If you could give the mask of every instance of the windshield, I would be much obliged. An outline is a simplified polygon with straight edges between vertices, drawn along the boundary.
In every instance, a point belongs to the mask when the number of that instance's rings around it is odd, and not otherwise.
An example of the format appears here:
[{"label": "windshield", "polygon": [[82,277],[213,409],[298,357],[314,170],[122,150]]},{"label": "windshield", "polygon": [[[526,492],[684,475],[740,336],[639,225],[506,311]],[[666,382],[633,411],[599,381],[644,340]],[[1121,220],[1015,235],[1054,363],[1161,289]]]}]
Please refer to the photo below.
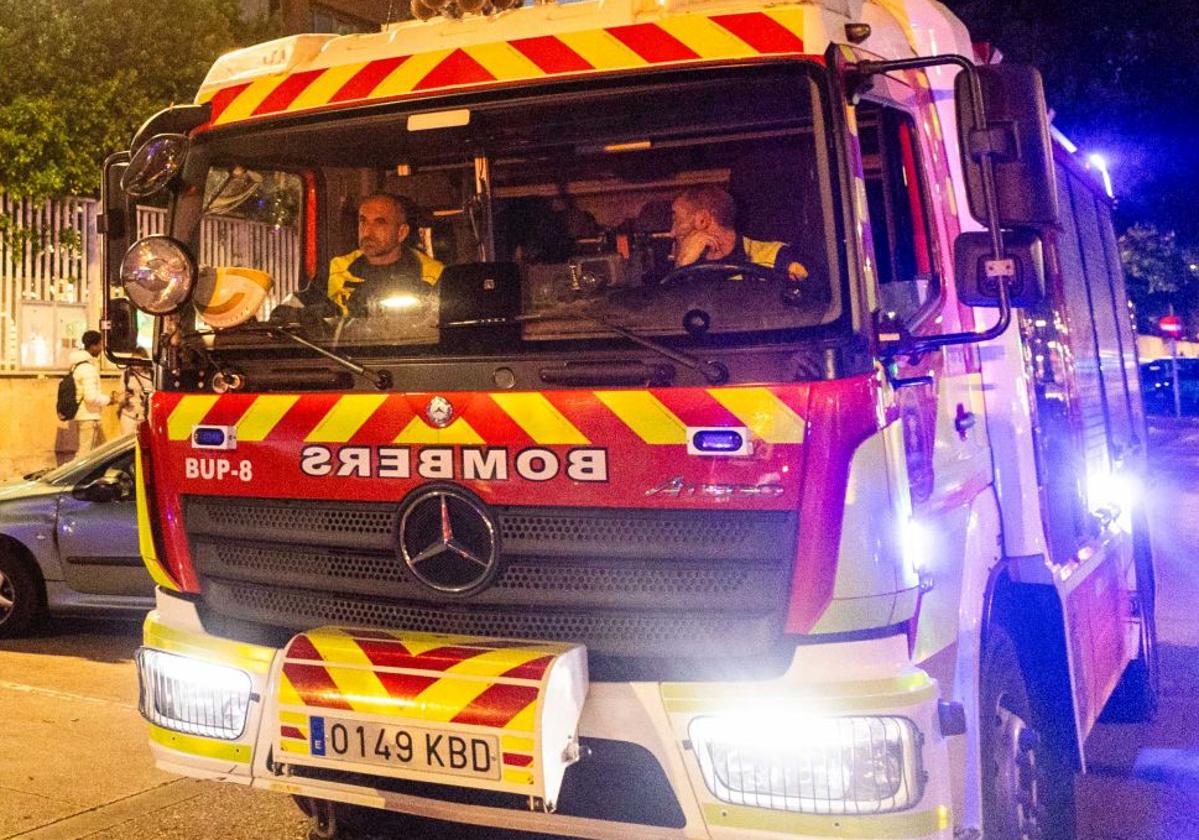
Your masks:
[{"label": "windshield", "polygon": [[82,458],[68,462],[39,476],[40,481],[59,486],[74,486],[103,468],[123,453],[132,458],[133,446],[133,436],[127,435],[109,441]]},{"label": "windshield", "polygon": [[[284,324],[323,346],[401,348],[416,355],[461,350],[464,334],[474,333],[473,350],[535,348],[584,339],[613,340],[613,326],[676,343],[779,341],[838,317],[840,288],[829,158],[817,84],[800,65],[679,73],[587,89],[440,101],[438,110],[295,125],[215,137],[193,149],[189,180],[202,188],[203,208],[189,225],[202,266],[270,278],[270,289],[255,319]],[[225,331],[222,341],[267,341],[251,326]],[[196,315],[194,329],[203,334],[216,319]]]}]

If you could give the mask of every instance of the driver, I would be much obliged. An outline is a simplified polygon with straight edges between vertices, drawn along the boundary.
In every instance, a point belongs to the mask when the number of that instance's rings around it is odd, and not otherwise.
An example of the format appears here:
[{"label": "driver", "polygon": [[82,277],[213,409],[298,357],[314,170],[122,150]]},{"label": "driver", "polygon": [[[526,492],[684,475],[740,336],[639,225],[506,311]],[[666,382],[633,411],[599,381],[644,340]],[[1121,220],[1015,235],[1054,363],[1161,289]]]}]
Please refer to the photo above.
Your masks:
[{"label": "driver", "polygon": [[329,266],[327,296],[343,315],[360,316],[368,314],[370,305],[393,300],[401,307],[405,298],[424,298],[440,278],[443,265],[419,250],[404,243],[411,230],[404,200],[392,194],[380,192],[366,197],[358,207],[358,248],[346,254],[332,258]]},{"label": "driver", "polygon": [[807,278],[809,272],[800,261],[794,247],[784,243],[753,240],[736,232],[735,225],[736,210],[734,200],[728,192],[716,186],[704,185],[686,189],[673,201],[671,235],[674,240],[674,259],[676,268],[703,262],[750,263],[773,269],[797,282]]}]

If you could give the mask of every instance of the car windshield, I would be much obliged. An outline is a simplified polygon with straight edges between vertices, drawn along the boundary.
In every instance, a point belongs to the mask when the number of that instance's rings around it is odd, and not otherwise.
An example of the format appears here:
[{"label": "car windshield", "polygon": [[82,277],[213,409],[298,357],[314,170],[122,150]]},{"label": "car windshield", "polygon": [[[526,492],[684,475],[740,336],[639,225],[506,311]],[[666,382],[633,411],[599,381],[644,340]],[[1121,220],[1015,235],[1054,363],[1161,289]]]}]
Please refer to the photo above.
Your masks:
[{"label": "car windshield", "polygon": [[[271,286],[255,320],[286,324],[324,346],[402,348],[414,354],[460,351],[464,340],[481,350],[543,347],[583,339],[613,340],[613,326],[677,342],[778,340],[833,320],[840,312],[841,284],[829,159],[818,85],[802,64],[762,68],[678,73],[595,88],[573,87],[532,96],[439,100],[437,110],[302,124],[215,136],[193,148],[188,179],[204,197],[201,212],[178,213],[181,237],[194,243],[203,268],[222,268],[230,283],[265,275]],[[186,323],[197,334],[211,331],[233,298],[216,294],[215,305]],[[252,324],[221,334],[219,344],[264,341]],[[685,247],[693,262],[680,273]]]},{"label": "car windshield", "polygon": [[126,435],[107,442],[84,457],[70,461],[41,475],[38,480],[58,486],[74,486],[131,448],[133,444],[133,435]]}]

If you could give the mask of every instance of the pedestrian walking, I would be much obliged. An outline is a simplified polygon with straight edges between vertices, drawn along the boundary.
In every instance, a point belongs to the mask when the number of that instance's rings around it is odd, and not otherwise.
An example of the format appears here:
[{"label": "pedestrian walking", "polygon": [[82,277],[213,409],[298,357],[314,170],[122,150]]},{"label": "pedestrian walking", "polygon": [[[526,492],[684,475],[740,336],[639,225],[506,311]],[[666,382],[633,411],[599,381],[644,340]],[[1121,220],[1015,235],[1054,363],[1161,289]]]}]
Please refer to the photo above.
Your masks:
[{"label": "pedestrian walking", "polygon": [[112,397],[102,391],[99,367],[97,361],[102,349],[102,336],[97,330],[87,330],[81,338],[82,348],[72,352],[69,359],[78,405],[72,421],[79,440],[74,457],[85,455],[105,441],[100,423],[102,409],[110,403]]},{"label": "pedestrian walking", "polygon": [[[119,415],[120,433],[124,435],[136,432],[138,426],[147,416],[149,396],[153,389],[151,374],[148,368],[129,365],[125,370],[123,377],[124,393],[121,399]],[[133,352],[134,357],[149,358],[145,348],[138,347]]]}]

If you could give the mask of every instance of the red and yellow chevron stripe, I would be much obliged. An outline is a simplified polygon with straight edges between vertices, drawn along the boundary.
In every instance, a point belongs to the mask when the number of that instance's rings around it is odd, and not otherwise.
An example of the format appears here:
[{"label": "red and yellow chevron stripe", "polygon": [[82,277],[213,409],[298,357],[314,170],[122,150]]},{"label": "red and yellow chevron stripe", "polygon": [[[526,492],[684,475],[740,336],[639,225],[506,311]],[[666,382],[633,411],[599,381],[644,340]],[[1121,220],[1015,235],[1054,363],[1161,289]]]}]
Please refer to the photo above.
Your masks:
[{"label": "red and yellow chevron stripe", "polygon": [[538,781],[539,705],[556,659],[579,648],[569,645],[326,627],[296,635],[285,648],[279,682],[277,746],[280,752],[312,760],[310,723],[314,715],[357,716],[370,721],[408,722],[416,726],[498,735],[502,754],[502,786],[525,793]]},{"label": "red and yellow chevron stripe", "polygon": [[200,92],[197,103],[212,102],[211,126],[220,126],[246,120],[318,109],[398,99],[450,89],[536,81],[573,75],[633,70],[647,67],[804,54],[802,7],[786,6],[761,11],[712,15],[690,14],[668,16],[656,21],[459,46],[312,69],[298,69]]},{"label": "red and yellow chevron stripe", "polygon": [[706,389],[573,391],[448,394],[459,417],[443,429],[435,428],[424,419],[424,408],[431,395],[346,394],[185,395],[178,398],[167,417],[167,438],[172,441],[188,441],[196,424],[235,426],[239,443],[255,443],[273,439],[311,443],[384,442],[415,445],[480,445],[499,442],[524,441],[539,445],[613,445],[625,439],[652,446],[685,446],[687,426],[744,426],[763,444],[802,444],[807,426],[799,411],[807,390],[793,387],[728,387]]}]

